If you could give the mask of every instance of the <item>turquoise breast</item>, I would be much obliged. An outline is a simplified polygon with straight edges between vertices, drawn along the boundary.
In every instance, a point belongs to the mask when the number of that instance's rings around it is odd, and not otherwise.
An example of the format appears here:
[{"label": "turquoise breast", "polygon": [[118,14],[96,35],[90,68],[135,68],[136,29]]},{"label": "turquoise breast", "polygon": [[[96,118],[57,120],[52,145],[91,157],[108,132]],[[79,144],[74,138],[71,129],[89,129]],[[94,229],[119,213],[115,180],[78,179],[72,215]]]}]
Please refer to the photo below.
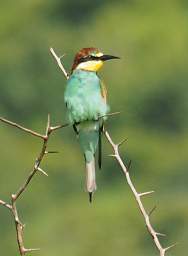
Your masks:
[{"label": "turquoise breast", "polygon": [[68,80],[65,91],[64,98],[67,108],[68,119],[70,123],[80,122],[88,120],[96,120],[100,117],[108,113],[109,107],[105,102],[101,94],[100,80],[96,73],[88,71],[80,70],[75,70]]}]

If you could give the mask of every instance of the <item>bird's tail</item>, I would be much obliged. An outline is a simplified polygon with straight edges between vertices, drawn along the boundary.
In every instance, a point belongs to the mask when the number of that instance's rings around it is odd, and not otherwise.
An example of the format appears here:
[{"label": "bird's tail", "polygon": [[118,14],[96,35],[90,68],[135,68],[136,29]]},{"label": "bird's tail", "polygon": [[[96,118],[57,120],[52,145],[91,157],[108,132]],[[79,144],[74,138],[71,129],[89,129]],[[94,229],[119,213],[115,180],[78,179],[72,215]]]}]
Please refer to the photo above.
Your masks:
[{"label": "bird's tail", "polygon": [[89,201],[92,202],[92,199],[93,193],[96,189],[96,185],[95,168],[95,161],[94,156],[92,160],[93,161],[87,162],[86,160],[86,188],[89,194]]},{"label": "bird's tail", "polygon": [[86,121],[81,123],[80,123],[78,127],[79,132],[79,136],[78,136],[81,147],[84,154],[86,169],[86,190],[88,191],[89,195],[90,202],[92,201],[92,197],[93,193],[96,189],[95,172],[95,153],[98,145],[99,137],[99,122],[97,121]]}]

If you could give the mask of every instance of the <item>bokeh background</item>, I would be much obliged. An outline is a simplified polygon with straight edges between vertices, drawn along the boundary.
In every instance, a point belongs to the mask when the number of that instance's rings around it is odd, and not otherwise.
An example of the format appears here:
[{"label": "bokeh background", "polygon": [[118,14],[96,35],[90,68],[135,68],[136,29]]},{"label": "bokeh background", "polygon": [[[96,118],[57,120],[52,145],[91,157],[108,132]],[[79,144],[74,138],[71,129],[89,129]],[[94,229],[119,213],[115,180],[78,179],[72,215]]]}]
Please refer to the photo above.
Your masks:
[{"label": "bokeh background", "polygon": [[[144,199],[148,212],[155,204],[158,208],[152,216],[152,222],[158,231],[168,235],[161,240],[164,247],[175,242],[179,242],[178,246],[169,251],[168,255],[187,255],[188,247],[188,206],[187,202],[188,190],[188,86],[188,60],[187,56],[188,34],[188,2],[184,0],[160,0],[156,1],[138,0],[95,1],[81,0],[25,0],[11,1],[0,0],[0,115],[25,126],[41,132],[45,129],[47,114],[51,114],[53,124],[65,123],[65,111],[63,96],[66,81],[49,52],[49,47],[53,46],[59,55],[67,53],[63,60],[65,66],[69,71],[75,53],[81,48],[93,46],[98,47],[105,53],[120,56],[122,60],[108,62],[101,71],[100,75],[108,87],[108,94],[112,112],[121,111],[120,115],[109,118],[106,125],[115,141],[120,141],[125,136],[128,140],[121,150],[125,163],[132,159],[131,177],[139,191],[156,190],[155,194]],[[83,159],[72,128],[66,128],[53,135],[48,149],[61,151],[56,155],[49,155],[41,166],[50,174],[48,178],[38,175],[34,178],[31,185],[18,203],[19,211],[26,226],[25,233],[25,242],[27,247],[40,247],[41,251],[35,253],[40,256],[65,255],[69,256],[104,255],[133,255],[144,256],[159,255],[146,229],[142,218],[124,177],[114,160],[106,155],[111,154],[111,149],[104,139],[102,170],[97,172],[98,189],[95,195],[93,204],[89,205],[87,195],[84,190],[85,175]],[[16,129],[0,123],[0,198],[8,201],[11,193],[15,192],[28,174],[41,147],[41,141]],[[10,214],[5,208],[0,207],[0,255],[10,256],[18,255],[14,224]]]}]

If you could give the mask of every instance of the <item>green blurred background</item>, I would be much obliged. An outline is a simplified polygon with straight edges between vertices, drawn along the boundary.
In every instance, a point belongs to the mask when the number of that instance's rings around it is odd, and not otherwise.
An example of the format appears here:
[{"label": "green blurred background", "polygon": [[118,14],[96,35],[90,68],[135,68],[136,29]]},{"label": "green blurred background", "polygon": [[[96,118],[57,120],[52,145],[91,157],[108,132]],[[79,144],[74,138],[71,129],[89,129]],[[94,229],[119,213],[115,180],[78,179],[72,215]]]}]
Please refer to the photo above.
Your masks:
[{"label": "green blurred background", "polygon": [[[158,231],[168,235],[161,240],[164,247],[176,241],[180,243],[167,254],[187,256],[188,222],[188,206],[187,202],[188,190],[188,138],[187,134],[188,126],[188,74],[187,70],[188,64],[187,52],[188,38],[188,2],[184,0],[160,0],[156,1],[138,0],[95,1],[81,0],[21,0],[15,1],[1,0],[0,7],[0,115],[40,132],[44,131],[48,112],[51,114],[53,124],[65,123],[65,109],[63,99],[63,94],[66,81],[49,52],[49,47],[53,47],[59,55],[67,53],[63,60],[65,67],[69,70],[75,53],[82,47],[98,46],[104,53],[120,56],[122,60],[108,62],[100,73],[108,88],[108,94],[112,112],[121,111],[120,115],[108,119],[106,126],[116,142],[125,137],[129,140],[121,149],[122,156],[127,163],[132,158],[131,175],[139,191],[156,190],[155,194],[144,199],[148,212],[155,204],[158,208],[152,216],[152,222]],[[103,170],[97,172],[98,189],[95,195],[93,204],[89,205],[87,195],[84,191],[85,176],[83,159],[72,128],[66,128],[57,132],[51,137],[49,150],[60,150],[60,154],[48,156],[42,165],[43,169],[49,173],[49,178],[39,175],[34,178],[31,185],[18,203],[20,214],[25,225],[25,242],[27,247],[40,247],[41,251],[34,254],[42,256],[66,255],[70,256],[103,255],[133,255],[144,256],[159,255],[147,231],[133,196],[128,187],[125,179],[115,161],[107,156],[112,151],[104,139]],[[0,199],[9,200],[11,193],[15,192],[28,174],[41,146],[41,140],[0,123]],[[0,207],[0,255],[10,256],[18,255],[13,221],[6,208]]]}]

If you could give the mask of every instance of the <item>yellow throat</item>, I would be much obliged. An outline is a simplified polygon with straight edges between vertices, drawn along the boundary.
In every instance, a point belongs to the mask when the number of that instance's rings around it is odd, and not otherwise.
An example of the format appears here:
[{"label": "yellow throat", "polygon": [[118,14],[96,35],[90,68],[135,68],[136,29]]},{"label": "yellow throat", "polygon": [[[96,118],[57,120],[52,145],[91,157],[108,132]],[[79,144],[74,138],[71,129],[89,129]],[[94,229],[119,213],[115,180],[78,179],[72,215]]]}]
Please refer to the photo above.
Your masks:
[{"label": "yellow throat", "polygon": [[99,60],[90,60],[92,61],[87,61],[79,64],[76,68],[76,69],[80,69],[88,71],[93,71],[97,72],[103,65],[103,61]]}]

